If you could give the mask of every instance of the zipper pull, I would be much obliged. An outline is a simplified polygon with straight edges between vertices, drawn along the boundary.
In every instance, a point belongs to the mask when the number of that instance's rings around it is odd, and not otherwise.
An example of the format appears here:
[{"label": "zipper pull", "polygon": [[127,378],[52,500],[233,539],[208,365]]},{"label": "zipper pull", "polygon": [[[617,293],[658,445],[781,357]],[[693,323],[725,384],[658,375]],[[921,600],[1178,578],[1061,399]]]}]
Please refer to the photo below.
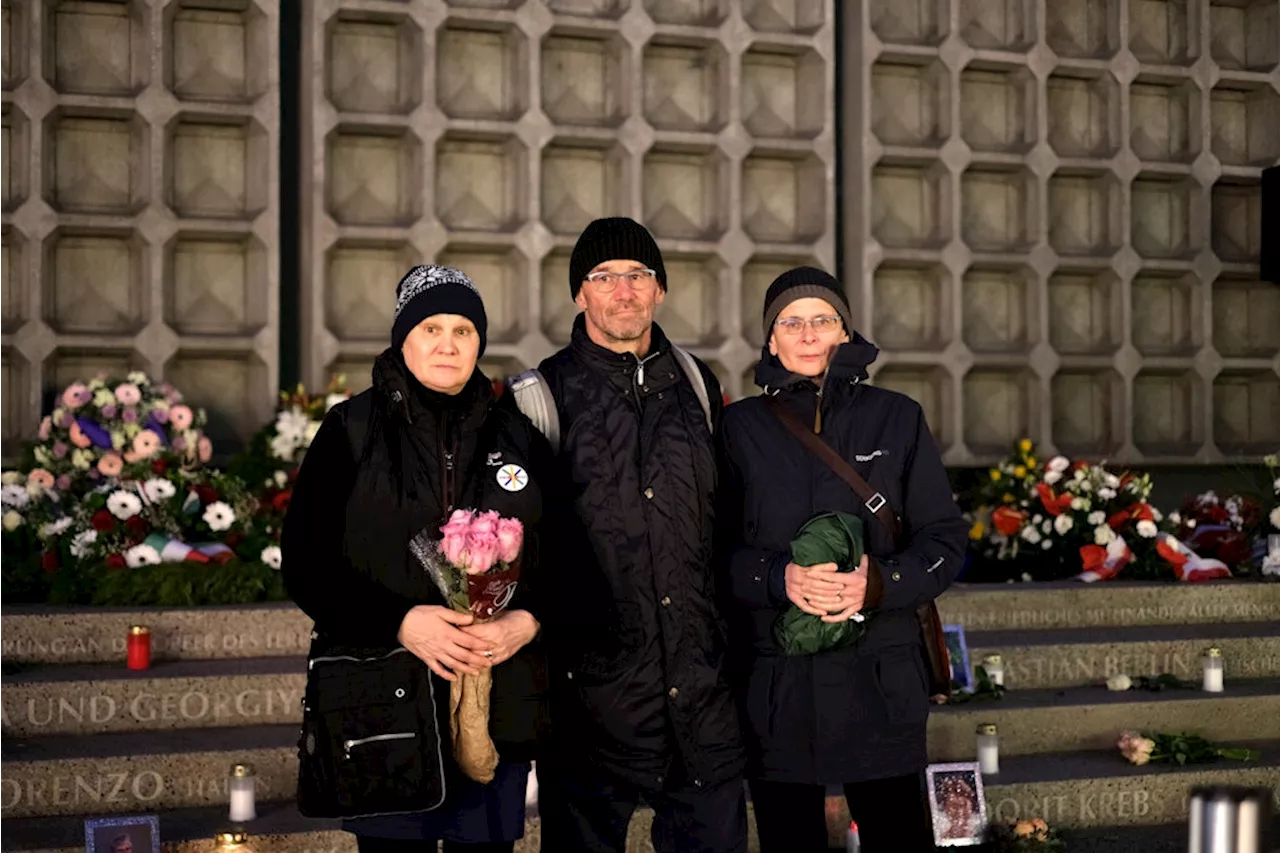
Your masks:
[{"label": "zipper pull", "polygon": [[453,452],[446,452],[445,455],[446,471],[453,471]]},{"label": "zipper pull", "polygon": [[644,362],[639,360],[636,376],[637,387],[642,387],[644,384]]},{"label": "zipper pull", "polygon": [[353,740],[346,740],[343,745],[344,753],[346,759],[351,760],[351,749],[355,743]]}]

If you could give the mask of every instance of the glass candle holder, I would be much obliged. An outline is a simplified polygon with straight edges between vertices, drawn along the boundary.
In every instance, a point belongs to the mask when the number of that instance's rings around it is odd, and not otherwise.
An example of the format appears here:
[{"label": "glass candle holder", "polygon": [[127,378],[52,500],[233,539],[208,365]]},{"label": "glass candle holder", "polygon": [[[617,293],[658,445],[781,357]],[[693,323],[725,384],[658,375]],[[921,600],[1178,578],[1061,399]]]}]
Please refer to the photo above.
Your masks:
[{"label": "glass candle holder", "polygon": [[1208,692],[1223,692],[1224,664],[1221,650],[1216,647],[1212,647],[1207,650],[1203,659],[1203,691]]},{"label": "glass candle holder", "polygon": [[981,772],[985,775],[993,775],[999,772],[997,729],[996,724],[984,723],[977,726],[977,742],[979,763]]},{"label": "glass candle holder", "polygon": [[215,834],[214,839],[217,853],[252,853],[246,845],[249,837],[243,832],[224,831]]},{"label": "glass candle holder", "polygon": [[983,660],[983,666],[992,684],[1000,686],[1004,686],[1004,668],[1001,655],[997,654],[992,654],[987,656]]},{"label": "glass candle holder", "polygon": [[239,823],[254,820],[256,816],[255,789],[255,778],[253,768],[250,764],[234,764],[231,769],[231,776],[229,784],[229,817],[231,821]]},{"label": "glass candle holder", "polygon": [[135,625],[130,627],[127,640],[127,667],[132,670],[144,670],[149,668],[151,661],[151,637],[150,630],[147,626]]}]

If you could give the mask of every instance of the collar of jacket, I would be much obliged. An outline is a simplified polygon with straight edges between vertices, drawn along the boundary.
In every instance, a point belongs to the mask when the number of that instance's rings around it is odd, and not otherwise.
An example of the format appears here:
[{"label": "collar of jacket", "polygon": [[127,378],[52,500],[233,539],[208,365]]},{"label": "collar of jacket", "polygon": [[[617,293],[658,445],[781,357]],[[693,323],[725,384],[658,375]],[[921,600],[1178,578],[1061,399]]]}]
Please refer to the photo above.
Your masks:
[{"label": "collar of jacket", "polygon": [[579,313],[574,322],[570,348],[586,365],[604,374],[614,381],[622,380],[625,387],[630,387],[632,375],[638,364],[661,360],[670,348],[669,342],[658,323],[651,324],[651,339],[649,353],[642,359],[629,352],[618,353],[601,346],[590,339],[585,324],[585,314]]},{"label": "collar of jacket", "polygon": [[[828,367],[824,385],[829,387],[840,384],[855,384],[864,380],[869,376],[867,368],[878,358],[879,348],[854,331],[853,339],[837,348]],[[755,372],[755,383],[769,395],[784,390],[818,390],[818,384],[812,379],[788,371],[776,356],[770,353],[766,343]]]},{"label": "collar of jacket", "polygon": [[447,411],[456,411],[464,421],[482,421],[492,401],[492,384],[477,367],[462,390],[456,395],[447,395],[427,389],[411,374],[399,351],[389,347],[376,358],[373,369],[373,387],[386,411],[394,418],[410,424],[427,413],[440,415]]}]

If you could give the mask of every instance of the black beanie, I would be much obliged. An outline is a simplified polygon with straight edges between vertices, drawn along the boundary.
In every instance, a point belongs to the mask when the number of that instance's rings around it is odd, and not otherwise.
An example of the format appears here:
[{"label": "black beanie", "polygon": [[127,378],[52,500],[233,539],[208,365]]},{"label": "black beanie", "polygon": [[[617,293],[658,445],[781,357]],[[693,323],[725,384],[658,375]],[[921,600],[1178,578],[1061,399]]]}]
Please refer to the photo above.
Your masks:
[{"label": "black beanie", "polygon": [[590,223],[579,237],[570,259],[569,274],[572,298],[576,299],[585,278],[597,265],[610,260],[629,260],[641,263],[655,271],[659,283],[663,290],[667,289],[666,273],[661,253],[653,237],[646,228],[633,220],[625,217],[598,219]]},{"label": "black beanie", "polygon": [[451,314],[463,316],[472,321],[478,334],[480,343],[479,355],[483,355],[486,347],[487,318],[480,292],[466,274],[455,268],[431,264],[414,266],[397,284],[396,303],[391,338],[392,348],[400,350],[412,329],[428,317],[438,314]]},{"label": "black beanie", "polygon": [[830,303],[843,320],[846,332],[852,334],[853,328],[850,309],[842,286],[838,280],[823,270],[807,266],[794,268],[779,275],[769,287],[764,300],[763,329],[767,340],[778,315],[791,303],[802,298],[820,298]]}]

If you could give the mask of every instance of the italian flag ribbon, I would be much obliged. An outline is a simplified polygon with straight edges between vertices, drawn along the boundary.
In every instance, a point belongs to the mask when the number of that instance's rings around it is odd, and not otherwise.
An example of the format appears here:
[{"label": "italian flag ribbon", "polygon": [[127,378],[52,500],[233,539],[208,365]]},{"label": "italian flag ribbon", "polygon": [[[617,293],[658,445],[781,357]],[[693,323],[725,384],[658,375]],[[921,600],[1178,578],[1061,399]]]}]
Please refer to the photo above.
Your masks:
[{"label": "italian flag ribbon", "polygon": [[1127,565],[1133,560],[1134,556],[1123,537],[1117,536],[1105,547],[1095,544],[1080,547],[1080,553],[1084,571],[1074,579],[1088,583],[1112,579]]}]

